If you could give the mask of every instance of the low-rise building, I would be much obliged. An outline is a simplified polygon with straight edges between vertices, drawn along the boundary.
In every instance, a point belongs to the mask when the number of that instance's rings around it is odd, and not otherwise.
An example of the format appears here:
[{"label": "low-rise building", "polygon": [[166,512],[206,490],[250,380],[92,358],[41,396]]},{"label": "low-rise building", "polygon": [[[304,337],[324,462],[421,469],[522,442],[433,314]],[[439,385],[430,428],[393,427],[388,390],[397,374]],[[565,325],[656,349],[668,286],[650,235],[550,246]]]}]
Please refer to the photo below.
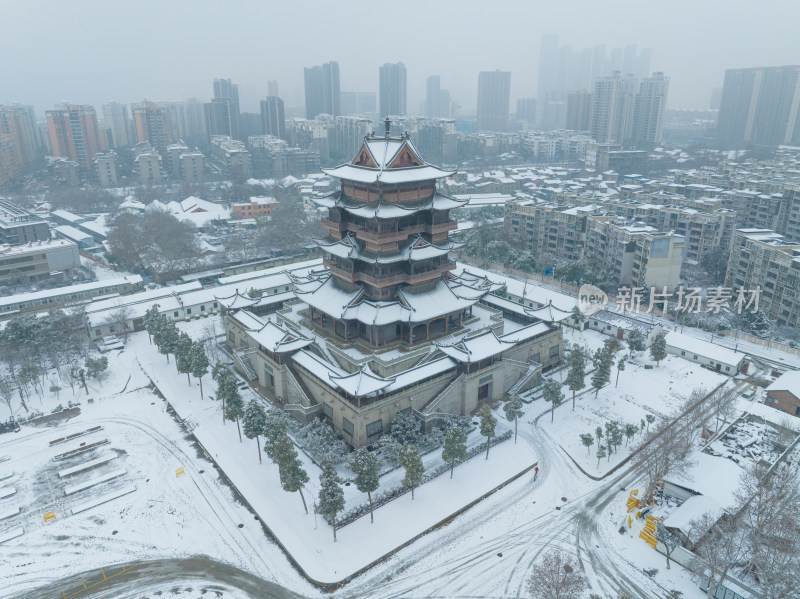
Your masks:
[{"label": "low-rise building", "polygon": [[800,371],[789,371],[784,373],[766,388],[767,399],[766,404],[795,416],[800,416]]},{"label": "low-rise building", "polygon": [[746,372],[749,360],[747,355],[710,342],[676,332],[668,332],[665,339],[667,353],[675,355],[726,375],[733,376],[741,372]]},{"label": "low-rise building", "polygon": [[26,282],[33,282],[47,278],[58,273],[69,275],[80,266],[80,258],[78,246],[73,242],[62,239],[49,239],[45,241],[30,242],[24,245],[10,246],[6,244],[0,246],[0,281],[4,281],[20,279]]},{"label": "low-rise building", "polygon": [[249,202],[237,203],[232,204],[231,209],[231,215],[233,219],[257,218],[262,217],[269,216],[278,203],[276,199],[272,197],[260,196],[252,196]]}]

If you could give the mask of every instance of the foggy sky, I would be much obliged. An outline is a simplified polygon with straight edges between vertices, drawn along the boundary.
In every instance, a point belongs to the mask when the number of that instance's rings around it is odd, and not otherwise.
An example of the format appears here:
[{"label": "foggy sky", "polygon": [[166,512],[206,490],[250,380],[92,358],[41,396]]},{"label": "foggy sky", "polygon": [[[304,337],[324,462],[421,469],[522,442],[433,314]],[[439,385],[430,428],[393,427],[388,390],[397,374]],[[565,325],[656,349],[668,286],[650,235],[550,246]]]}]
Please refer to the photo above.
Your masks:
[{"label": "foggy sky", "polygon": [[336,59],[340,63],[342,91],[378,91],[378,67],[385,62],[404,61],[408,71],[408,113],[418,113],[427,75],[438,74],[463,114],[475,111],[478,71],[499,69],[512,71],[511,111],[518,97],[536,97],[540,35],[558,33],[560,44],[579,49],[602,43],[609,49],[633,44],[653,49],[651,71],[661,70],[671,78],[668,108],[707,108],[712,88],[721,86],[725,68],[800,64],[800,4],[795,0],[772,0],[760,3],[743,0],[597,1],[483,1],[403,0],[391,2],[344,0],[335,1],[141,0],[134,2],[5,0],[0,16],[0,103],[20,102],[35,105],[39,118],[58,101],[100,106],[107,101],[210,99],[213,78],[230,78],[239,84],[241,111],[258,112],[258,101],[267,94],[267,80],[277,79],[286,105],[303,105],[303,68]]}]

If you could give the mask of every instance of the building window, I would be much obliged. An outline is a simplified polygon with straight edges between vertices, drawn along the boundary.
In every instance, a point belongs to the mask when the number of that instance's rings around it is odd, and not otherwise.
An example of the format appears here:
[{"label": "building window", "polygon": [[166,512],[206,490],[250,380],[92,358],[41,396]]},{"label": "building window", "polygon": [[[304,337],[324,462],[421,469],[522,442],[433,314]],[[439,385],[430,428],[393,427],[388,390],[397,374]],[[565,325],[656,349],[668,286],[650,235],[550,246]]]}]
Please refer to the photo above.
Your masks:
[{"label": "building window", "polygon": [[273,373],[273,369],[269,364],[265,363],[264,362],[264,367],[267,372],[269,373]]},{"label": "building window", "polygon": [[179,311],[174,311],[173,315],[176,319],[177,318],[179,313],[177,312]]},{"label": "building window", "polygon": [[730,366],[725,366],[725,370],[728,371],[730,371]]},{"label": "building window", "polygon": [[342,431],[348,435],[352,438],[354,434],[354,427],[353,423],[346,418],[342,417]]},{"label": "building window", "polygon": [[333,418],[333,409],[331,405],[324,403],[323,404],[323,416],[332,422]]},{"label": "building window", "polygon": [[234,332],[230,331],[229,330],[228,337],[228,338],[230,342],[235,344],[235,336]]},{"label": "building window", "polygon": [[187,314],[191,314],[191,308],[187,308],[186,311]]},{"label": "building window", "polygon": [[681,351],[681,355],[684,356],[685,356],[685,351]]},{"label": "building window", "polygon": [[203,305],[200,306],[200,311],[203,312],[205,311],[205,306]]},{"label": "building window", "polygon": [[218,307],[217,302],[214,302],[213,304],[213,308],[217,309],[216,308]]},{"label": "building window", "polygon": [[381,435],[383,431],[382,420],[378,420],[373,422],[366,425],[366,434],[367,438],[375,437],[376,436]]},{"label": "building window", "polygon": [[492,380],[493,376],[493,375],[490,374],[490,375],[483,377],[479,380],[479,385],[483,385],[483,384],[488,382]]},{"label": "building window", "polygon": [[696,355],[694,355],[693,359],[696,360],[698,359],[698,356]]},{"label": "building window", "polygon": [[559,347],[560,346],[556,345],[550,348],[549,353],[549,357],[552,358],[557,358],[559,355]]}]

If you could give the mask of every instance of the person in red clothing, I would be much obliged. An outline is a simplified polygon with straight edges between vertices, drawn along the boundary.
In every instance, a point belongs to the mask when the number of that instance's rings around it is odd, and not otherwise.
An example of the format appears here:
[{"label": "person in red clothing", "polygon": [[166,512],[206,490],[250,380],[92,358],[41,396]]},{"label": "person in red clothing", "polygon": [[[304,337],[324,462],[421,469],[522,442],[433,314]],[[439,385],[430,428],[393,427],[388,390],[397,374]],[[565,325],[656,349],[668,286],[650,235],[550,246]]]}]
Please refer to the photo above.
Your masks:
[{"label": "person in red clothing", "polygon": [[535,482],[538,476],[539,470],[538,466],[536,466],[534,470],[534,480]]}]

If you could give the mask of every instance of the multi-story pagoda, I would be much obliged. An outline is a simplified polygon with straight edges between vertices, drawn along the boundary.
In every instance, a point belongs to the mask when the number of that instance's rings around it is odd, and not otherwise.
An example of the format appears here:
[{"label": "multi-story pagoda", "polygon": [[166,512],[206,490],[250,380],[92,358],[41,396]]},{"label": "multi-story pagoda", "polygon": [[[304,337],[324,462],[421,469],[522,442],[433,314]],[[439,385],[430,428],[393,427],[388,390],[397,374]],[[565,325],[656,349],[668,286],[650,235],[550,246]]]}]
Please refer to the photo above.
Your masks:
[{"label": "multi-story pagoda", "polygon": [[461,325],[475,301],[491,290],[491,285],[477,288],[465,285],[447,273],[456,267],[449,255],[450,250],[461,246],[449,239],[449,232],[458,228],[449,211],[465,204],[437,191],[436,181],[454,173],[423,162],[408,136],[390,137],[388,118],[384,137],[368,136],[353,162],[322,171],[341,180],[340,191],[317,201],[330,209],[322,224],[330,231],[330,238],[318,241],[331,276],[323,282],[298,283],[298,296],[309,304],[311,320],[346,339],[361,338],[378,347],[397,339],[412,343],[444,334]]}]

